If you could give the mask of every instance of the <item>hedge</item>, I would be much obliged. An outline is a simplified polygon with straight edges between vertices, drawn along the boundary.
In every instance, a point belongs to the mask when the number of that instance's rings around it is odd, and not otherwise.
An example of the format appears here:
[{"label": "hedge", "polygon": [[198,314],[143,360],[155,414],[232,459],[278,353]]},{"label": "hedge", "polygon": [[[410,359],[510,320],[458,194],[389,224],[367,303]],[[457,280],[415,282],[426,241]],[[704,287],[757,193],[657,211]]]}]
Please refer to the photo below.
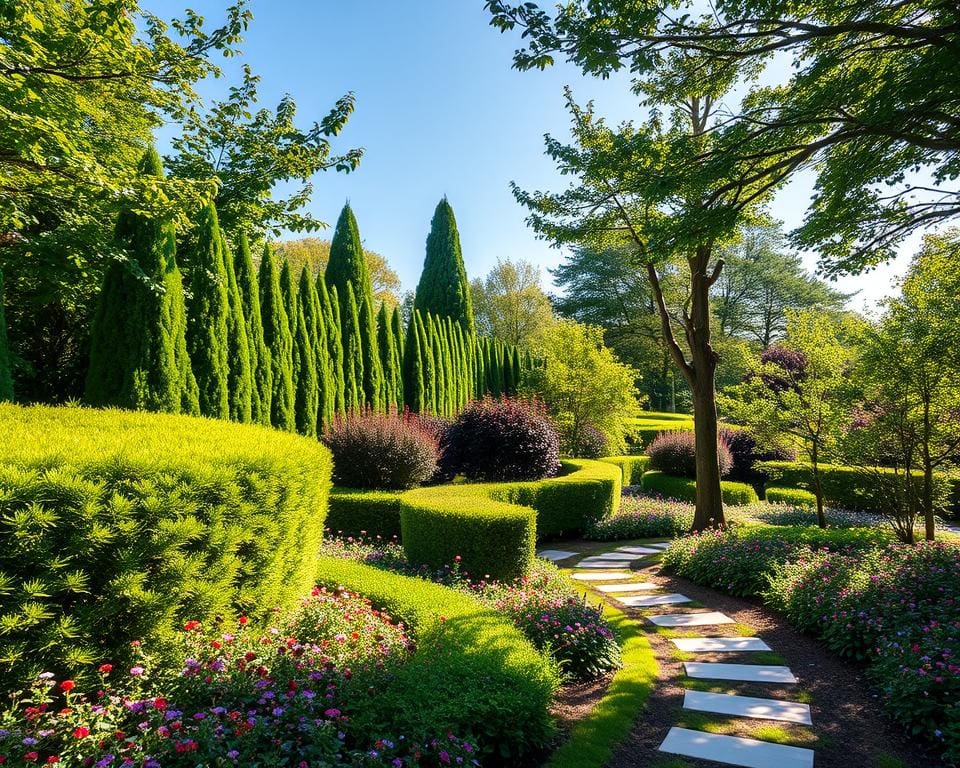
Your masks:
[{"label": "hedge", "polygon": [[399,492],[344,488],[335,486],[331,492],[325,526],[332,532],[349,536],[364,534],[371,536],[380,536],[386,539],[401,535],[400,514],[401,508]]},{"label": "hedge", "polygon": [[663,432],[686,431],[693,431],[694,427],[693,422],[677,419],[660,421],[638,420],[630,424],[626,440],[633,453],[641,455],[651,441]]},{"label": "hedge", "polygon": [[418,646],[414,656],[398,669],[391,685],[371,699],[368,713],[371,731],[404,733],[408,738],[426,738],[449,732],[465,737],[472,735],[483,744],[496,745],[500,751],[498,764],[530,765],[533,753],[548,745],[554,732],[548,710],[559,683],[559,671],[545,655],[541,655],[507,618],[464,594],[424,580],[402,576],[338,558],[320,557],[316,573],[318,583],[358,592],[409,626]]},{"label": "hedge", "polygon": [[0,567],[0,679],[7,690],[45,670],[79,679],[100,662],[124,663],[132,640],[143,640],[146,648],[162,653],[174,627],[187,619],[205,620],[242,613],[265,618],[272,608],[293,606],[309,590],[322,533],[332,465],[329,452],[315,441],[268,429],[188,417],[117,411],[0,405]]},{"label": "hedge", "polygon": [[[647,493],[657,493],[665,497],[683,501],[696,502],[696,483],[693,479],[670,476],[658,471],[649,471],[644,473],[641,479],[641,488]],[[721,491],[724,504],[735,506],[750,504],[759,500],[755,490],[749,484],[731,481],[721,481]]]},{"label": "hedge", "polygon": [[[882,514],[888,511],[887,501],[891,493],[885,481],[899,482],[891,469],[877,468],[866,469],[839,465],[826,464],[818,466],[826,504],[834,508]],[[757,468],[768,476],[767,484],[772,486],[798,488],[813,492],[813,484],[810,465],[802,462],[767,461],[757,463]],[[946,475],[937,473],[934,482],[935,504],[942,509],[948,509],[950,488]],[[917,482],[922,484],[922,477],[917,475]]]},{"label": "hedge", "polygon": [[816,498],[814,494],[803,489],[772,486],[765,489],[765,500],[772,503],[780,503],[798,507],[816,507]]},{"label": "hedge", "polygon": [[643,474],[645,472],[649,462],[649,458],[645,455],[627,455],[625,456],[617,456],[605,457],[598,459],[600,461],[618,466],[622,472],[622,482],[623,486],[639,485]]},{"label": "hedge", "polygon": [[333,488],[327,527],[353,536],[362,531],[387,538],[399,533],[410,561],[442,568],[460,555],[465,570],[472,575],[511,579],[527,572],[532,564],[536,540],[581,534],[594,522],[619,511],[622,486],[620,468],[597,460],[563,460],[563,475],[538,481],[509,483],[445,484],[396,493]]}]

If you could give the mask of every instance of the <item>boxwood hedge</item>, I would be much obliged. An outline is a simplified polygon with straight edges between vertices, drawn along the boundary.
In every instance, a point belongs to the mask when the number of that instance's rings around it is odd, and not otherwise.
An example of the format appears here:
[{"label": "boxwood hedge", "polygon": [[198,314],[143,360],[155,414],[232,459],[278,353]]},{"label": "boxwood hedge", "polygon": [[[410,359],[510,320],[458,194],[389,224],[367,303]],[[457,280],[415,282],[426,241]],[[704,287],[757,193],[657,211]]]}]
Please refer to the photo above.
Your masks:
[{"label": "boxwood hedge", "polygon": [[[693,479],[671,476],[658,471],[649,471],[644,473],[641,479],[641,486],[644,491],[650,493],[656,493],[668,498],[684,501],[696,502],[696,483]],[[758,501],[757,493],[749,484],[732,481],[721,481],[721,493],[725,504],[734,506],[750,504]]]},{"label": "boxwood hedge", "polygon": [[639,485],[643,474],[647,469],[649,462],[649,457],[645,455],[626,455],[622,456],[613,456],[600,458],[599,461],[612,464],[621,468],[622,475],[622,484],[626,486]]},{"label": "boxwood hedge", "polygon": [[244,613],[254,618],[291,605],[310,589],[323,527],[331,470],[330,453],[315,441],[268,429],[189,417],[116,411],[0,405],[0,638],[0,687],[9,690],[43,670],[80,678],[98,662],[123,663],[134,639],[161,653],[175,626],[187,619],[209,620]]},{"label": "boxwood hedge", "polygon": [[389,687],[370,700],[367,716],[371,732],[403,732],[407,737],[426,738],[449,731],[462,736],[472,736],[482,745],[495,745],[495,764],[529,765],[534,755],[549,743],[554,732],[548,710],[560,680],[557,668],[546,656],[539,653],[509,619],[460,592],[423,580],[402,576],[341,559],[324,557],[318,561],[317,582],[362,593],[379,607],[407,623],[418,646],[414,656],[398,669]]}]

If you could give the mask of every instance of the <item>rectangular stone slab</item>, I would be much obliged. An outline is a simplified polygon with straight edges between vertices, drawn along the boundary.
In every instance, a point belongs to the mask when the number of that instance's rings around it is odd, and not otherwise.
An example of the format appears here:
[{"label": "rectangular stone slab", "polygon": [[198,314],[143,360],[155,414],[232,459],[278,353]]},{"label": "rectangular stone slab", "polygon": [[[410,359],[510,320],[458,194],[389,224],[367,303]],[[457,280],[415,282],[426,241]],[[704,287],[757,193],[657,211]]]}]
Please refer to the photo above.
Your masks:
[{"label": "rectangular stone slab", "polygon": [[583,581],[596,581],[626,579],[632,578],[633,574],[628,571],[608,571],[597,573],[573,573],[572,578]]},{"label": "rectangular stone slab", "polygon": [[635,583],[615,584],[603,584],[594,586],[596,589],[605,593],[626,593],[638,591],[655,590],[660,587],[656,584],[645,582],[633,582]]},{"label": "rectangular stone slab", "polygon": [[702,612],[698,613],[691,613],[664,615],[648,616],[647,619],[655,625],[663,627],[684,627],[729,624],[734,623],[733,619],[719,612]]},{"label": "rectangular stone slab", "polygon": [[626,567],[625,561],[602,559],[588,559],[579,562],[574,566],[577,568],[617,568]]},{"label": "rectangular stone slab", "polygon": [[586,559],[602,559],[624,561],[628,562],[634,560],[639,559],[642,555],[632,554],[627,552],[611,551],[592,556]]},{"label": "rectangular stone slab", "polygon": [[664,549],[670,546],[670,542],[655,542],[657,543],[652,543],[646,546],[659,549]]},{"label": "rectangular stone slab", "polygon": [[672,727],[660,747],[660,751],[695,758],[711,760],[747,768],[814,768],[814,750],[772,743],[747,738],[702,732],[683,728]]},{"label": "rectangular stone slab", "polygon": [[789,668],[785,666],[717,663],[699,662],[684,662],[686,673],[690,678],[721,680],[786,684],[797,684],[797,679]]},{"label": "rectangular stone slab", "polygon": [[614,598],[619,602],[630,607],[648,607],[662,605],[679,604],[691,602],[690,598],[680,594],[670,593],[672,594],[624,596]]},{"label": "rectangular stone slab", "polygon": [[626,546],[617,548],[616,552],[627,553],[642,556],[652,554],[657,554],[662,550],[653,548],[640,546]]},{"label": "rectangular stone slab", "polygon": [[579,554],[580,553],[569,551],[548,549],[537,552],[538,556],[548,560],[555,561],[562,560]]},{"label": "rectangular stone slab", "polygon": [[749,637],[744,638],[738,637],[699,637],[697,638],[675,638],[671,640],[680,650],[690,652],[727,652],[750,651],[768,651],[773,650],[759,638]]},{"label": "rectangular stone slab", "polygon": [[803,703],[719,693],[688,690],[685,694],[683,707],[686,709],[758,719],[772,720],[807,725],[812,725],[809,705]]}]

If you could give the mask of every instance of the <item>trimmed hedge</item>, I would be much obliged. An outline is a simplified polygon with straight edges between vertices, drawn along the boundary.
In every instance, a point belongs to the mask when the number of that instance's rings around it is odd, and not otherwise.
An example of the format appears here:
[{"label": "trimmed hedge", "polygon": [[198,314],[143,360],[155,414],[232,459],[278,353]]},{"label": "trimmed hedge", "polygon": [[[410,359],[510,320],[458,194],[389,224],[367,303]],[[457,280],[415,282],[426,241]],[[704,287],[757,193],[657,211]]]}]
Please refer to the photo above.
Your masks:
[{"label": "trimmed hedge", "polygon": [[[696,482],[692,479],[670,476],[658,471],[649,471],[644,473],[641,479],[641,488],[646,492],[659,494],[665,497],[683,501],[696,502]],[[756,491],[748,484],[731,481],[721,481],[721,491],[724,504],[735,506],[750,504],[759,501]]]},{"label": "trimmed hedge", "polygon": [[403,733],[409,738],[429,738],[449,731],[463,737],[472,736],[483,745],[494,745],[500,750],[496,764],[530,765],[534,753],[546,747],[554,733],[548,709],[559,684],[559,670],[538,652],[509,619],[462,593],[424,580],[402,576],[338,558],[320,557],[316,573],[318,583],[359,592],[381,608],[408,624],[417,643],[416,654],[398,669],[389,687],[370,700],[369,710],[362,716],[369,719],[371,730]]},{"label": "trimmed hedge", "polygon": [[624,456],[613,456],[600,458],[599,461],[616,465],[621,469],[623,486],[639,485],[643,474],[646,470],[649,462],[649,457],[645,455],[626,455]]},{"label": "trimmed hedge", "polygon": [[816,507],[816,499],[815,494],[802,489],[773,486],[765,489],[765,500],[771,503],[780,503],[798,507]]},{"label": "trimmed hedge", "polygon": [[622,487],[620,468],[612,464],[590,460],[563,460],[563,475],[538,481],[508,483],[448,484],[426,487],[402,493],[374,492],[333,488],[328,519],[330,529],[354,536],[361,531],[387,538],[399,533],[408,557],[413,563],[440,567],[450,564],[458,554],[466,571],[475,576],[489,575],[498,578],[513,578],[527,573],[533,561],[535,540],[582,534],[592,523],[618,512]]},{"label": "trimmed hedge", "polygon": [[[890,493],[883,479],[888,476],[891,482],[898,482],[892,470],[880,469],[880,475],[872,468],[868,470],[849,466],[826,464],[818,466],[826,504],[834,508],[882,514],[888,511],[887,503]],[[802,462],[769,461],[757,463],[757,468],[766,474],[768,485],[803,489],[812,492],[813,486],[810,465]],[[935,504],[942,509],[948,509],[951,490],[947,475],[939,473],[935,475],[934,489]],[[918,476],[916,481],[922,484],[922,477]]]},{"label": "trimmed hedge", "polygon": [[334,533],[341,533],[348,536],[357,536],[364,533],[370,536],[379,536],[388,539],[401,534],[400,514],[401,510],[400,492],[380,491],[336,487],[332,489],[329,499],[329,507],[326,518],[326,527]]},{"label": "trimmed hedge", "polygon": [[124,663],[135,639],[162,653],[174,627],[187,619],[206,620],[243,613],[264,619],[273,607],[290,608],[309,590],[322,534],[331,474],[330,452],[316,442],[270,429],[188,417],[119,411],[0,405],[0,597],[0,677],[6,690],[46,670],[80,679],[99,662]]}]

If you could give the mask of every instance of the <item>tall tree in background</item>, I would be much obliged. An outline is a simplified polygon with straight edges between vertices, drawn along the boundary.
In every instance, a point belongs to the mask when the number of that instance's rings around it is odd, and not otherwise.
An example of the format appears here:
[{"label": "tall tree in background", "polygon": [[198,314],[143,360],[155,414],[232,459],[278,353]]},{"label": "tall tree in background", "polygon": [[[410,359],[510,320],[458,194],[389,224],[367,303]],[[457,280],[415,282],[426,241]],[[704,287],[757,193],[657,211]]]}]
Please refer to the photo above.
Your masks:
[{"label": "tall tree in background", "polygon": [[[324,274],[329,261],[331,241],[311,236],[292,240],[281,241],[275,244],[277,253],[290,261],[292,267],[296,271],[306,266],[312,275]],[[374,304],[386,303],[389,310],[400,304],[401,281],[397,273],[392,269],[384,256],[376,252],[364,248],[363,253],[367,271],[370,277],[373,293]]]},{"label": "tall tree in background", "polygon": [[419,310],[414,310],[407,327],[407,334],[404,346],[403,364],[404,388],[404,404],[414,413],[426,412],[426,389],[423,353],[421,343]]},{"label": "tall tree in background", "polygon": [[244,305],[234,265],[234,259],[226,237],[222,236],[222,249],[227,280],[228,305],[227,330],[228,384],[230,420],[248,424],[252,419],[253,375],[251,364],[250,345],[244,310]]},{"label": "tall tree in background", "polygon": [[317,385],[317,408],[315,430],[316,435],[322,435],[326,426],[330,424],[334,416],[336,400],[331,359],[327,334],[327,321],[317,291],[317,282],[312,277],[308,269],[304,267],[301,271],[298,302],[303,312],[307,333],[313,351]]},{"label": "tall tree in background", "polygon": [[345,413],[345,392],[344,351],[342,341],[342,332],[339,301],[335,287],[328,292],[324,276],[319,274],[316,284],[319,307],[325,323],[327,335],[327,347],[329,359],[334,412],[340,414]]},{"label": "tall tree in background", "polygon": [[280,276],[272,250],[269,245],[265,245],[259,268],[259,294],[264,341],[269,353],[271,390],[269,423],[281,429],[295,432],[294,395],[292,376],[292,352],[293,343],[282,290]]},{"label": "tall tree in background", "polygon": [[404,385],[406,380],[405,365],[405,354],[403,330],[403,325],[399,306],[394,306],[391,316],[391,321],[392,331],[395,347],[394,353],[400,365],[396,383],[397,388],[395,398],[401,411],[405,402]]},{"label": "tall tree in background", "polygon": [[260,291],[255,273],[247,235],[241,231],[237,239],[237,251],[235,257],[235,271],[243,309],[244,322],[247,334],[252,384],[251,389],[251,420],[255,423],[267,425],[271,423],[272,381],[272,364],[268,347],[266,346],[260,301]]},{"label": "tall tree in background", "polygon": [[470,290],[461,250],[460,241],[453,210],[445,196],[436,207],[426,245],[426,256],[414,300],[414,307],[424,313],[429,313],[441,317],[450,317],[459,323],[469,335],[475,334],[474,318]]},{"label": "tall tree in background", "polygon": [[359,315],[352,282],[346,282],[346,301],[341,323],[343,333],[344,355],[344,393],[345,408],[347,412],[356,412],[364,409],[363,371],[363,356]]},{"label": "tall tree in background", "polygon": [[384,374],[384,396],[383,405],[384,409],[389,411],[402,409],[402,401],[397,400],[398,386],[398,380],[403,376],[400,367],[400,361],[397,355],[397,349],[393,335],[393,329],[386,305],[381,303],[377,319],[378,347],[381,357],[381,363]]},{"label": "tall tree in background", "polygon": [[12,370],[7,333],[4,304],[4,292],[3,273],[0,269],[0,402],[14,401],[14,391],[12,375]]},{"label": "tall tree in background", "polygon": [[[354,345],[360,353],[360,366],[352,375],[359,374],[360,400],[358,407],[369,406],[377,410],[383,390],[383,376],[377,349],[375,317],[372,302],[372,286],[361,246],[358,226],[350,206],[346,203],[339,217],[332,242],[325,277],[328,287],[336,287],[339,295],[343,334],[342,342],[346,356],[352,355],[351,349]],[[357,314],[357,326],[349,322],[348,285],[353,293]],[[356,344],[351,337],[352,332],[357,334]],[[349,382],[350,371],[344,379]]]},{"label": "tall tree in background", "polygon": [[[312,320],[313,310],[316,305],[313,283],[305,268],[301,272],[297,292],[295,312],[296,324],[293,330],[293,376],[295,391],[295,417],[298,434],[316,437],[320,404],[320,391],[316,352],[314,346],[317,328]],[[285,261],[285,269],[289,271],[289,262]]]},{"label": "tall tree in background", "polygon": [[[131,210],[122,212],[116,226],[116,244],[127,254],[130,264],[116,261],[108,268],[94,319],[85,399],[92,405],[158,411],[195,413],[199,412],[197,384],[192,372],[186,346],[186,318],[182,280],[176,261],[174,225],[170,219],[142,215]],[[163,177],[159,154],[150,148],[143,157],[140,170],[144,176]],[[140,272],[137,277],[130,268],[134,266]]]},{"label": "tall tree in background", "polygon": [[212,202],[206,204],[199,213],[196,233],[188,259],[191,265],[190,298],[187,307],[186,343],[199,393],[200,414],[212,418],[226,419],[230,416],[227,324],[229,312],[228,283],[222,237],[215,208]]},{"label": "tall tree in background", "polygon": [[550,301],[540,286],[540,270],[535,264],[521,260],[515,261],[498,259],[496,266],[489,272],[485,279],[475,279],[471,284],[472,299],[478,334],[493,336],[510,344],[524,346],[553,319]]}]

